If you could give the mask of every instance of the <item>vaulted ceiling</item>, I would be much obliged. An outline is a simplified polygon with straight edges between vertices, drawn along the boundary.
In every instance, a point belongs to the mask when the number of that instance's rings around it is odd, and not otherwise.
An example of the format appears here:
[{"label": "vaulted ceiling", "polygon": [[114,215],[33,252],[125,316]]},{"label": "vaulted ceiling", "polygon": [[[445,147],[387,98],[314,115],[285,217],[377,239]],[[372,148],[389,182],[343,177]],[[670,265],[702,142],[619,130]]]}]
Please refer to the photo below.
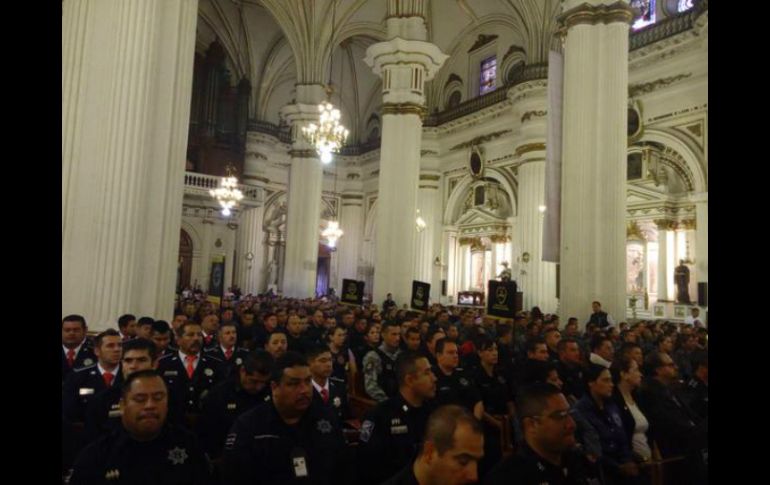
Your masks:
[{"label": "vaulted ceiling", "polygon": [[[279,123],[279,109],[294,100],[294,85],[300,83],[326,83],[330,77],[337,90],[332,101],[341,107],[344,122],[351,130],[351,142],[364,142],[367,136],[367,123],[373,115],[378,113],[381,100],[380,80],[362,60],[369,45],[386,39],[385,22],[388,0],[200,0],[196,49],[202,54],[216,38],[227,52],[227,64],[233,84],[245,76],[252,84],[249,118]],[[468,52],[482,40],[485,50],[496,54],[499,66],[513,54],[520,58],[517,62],[532,64],[544,62],[561,4],[560,0],[417,0],[425,3],[428,40],[450,56],[435,79],[425,87],[429,111],[443,108],[442,91],[449,82],[460,83],[464,100],[474,95],[469,78],[474,75]]]}]

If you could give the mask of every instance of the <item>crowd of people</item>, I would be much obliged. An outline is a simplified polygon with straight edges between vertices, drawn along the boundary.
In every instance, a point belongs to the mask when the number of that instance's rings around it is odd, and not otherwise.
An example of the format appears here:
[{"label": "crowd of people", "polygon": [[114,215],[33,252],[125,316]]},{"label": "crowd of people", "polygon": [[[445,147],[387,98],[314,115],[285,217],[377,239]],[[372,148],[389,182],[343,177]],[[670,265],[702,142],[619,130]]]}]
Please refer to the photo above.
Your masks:
[{"label": "crowd of people", "polygon": [[297,300],[270,295],[242,295],[238,292],[215,304],[189,292],[179,299],[171,322],[126,314],[117,318],[116,327],[89,337],[85,318],[70,314],[62,319],[62,479],[69,484],[122,483],[163,484],[373,484],[554,483],[650,484],[661,470],[666,484],[707,484],[708,470],[708,332],[695,311],[684,323],[657,321],[616,322],[594,301],[592,313],[580,324],[577,319],[544,314],[536,307],[509,320],[489,317],[479,308],[432,306],[426,313],[400,309],[390,297],[381,305],[346,306],[333,298]]}]

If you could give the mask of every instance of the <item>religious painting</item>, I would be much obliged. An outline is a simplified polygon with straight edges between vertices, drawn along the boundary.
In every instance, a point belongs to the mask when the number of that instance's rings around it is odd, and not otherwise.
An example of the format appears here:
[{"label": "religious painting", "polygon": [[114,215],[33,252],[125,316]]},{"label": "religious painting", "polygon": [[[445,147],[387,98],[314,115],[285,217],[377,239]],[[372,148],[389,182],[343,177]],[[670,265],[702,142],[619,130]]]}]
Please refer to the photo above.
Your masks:
[{"label": "religious painting", "polygon": [[664,317],[665,315],[665,309],[663,304],[659,305],[655,304],[653,310],[653,315],[656,317]]},{"label": "religious painting", "polygon": [[684,306],[675,306],[674,309],[674,316],[677,318],[685,318],[686,314],[686,307]]},{"label": "religious painting", "polygon": [[627,293],[637,293],[644,290],[644,247],[641,243],[631,242],[627,245]]}]

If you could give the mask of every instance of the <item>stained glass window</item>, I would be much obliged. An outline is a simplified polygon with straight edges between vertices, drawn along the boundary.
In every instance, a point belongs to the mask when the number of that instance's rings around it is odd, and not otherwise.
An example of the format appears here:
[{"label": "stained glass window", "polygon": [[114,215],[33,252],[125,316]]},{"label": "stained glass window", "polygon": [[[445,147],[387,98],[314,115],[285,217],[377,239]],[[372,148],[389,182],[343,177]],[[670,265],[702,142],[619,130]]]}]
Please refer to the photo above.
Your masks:
[{"label": "stained glass window", "polygon": [[480,85],[479,94],[482,95],[495,89],[496,69],[496,57],[491,57],[481,61],[480,78]]},{"label": "stained glass window", "polygon": [[641,11],[641,15],[636,19],[632,25],[632,30],[637,30],[652,24],[656,22],[656,0],[631,0],[630,6]]},{"label": "stained glass window", "polygon": [[680,13],[690,9],[694,6],[695,0],[678,0],[678,4],[677,11],[680,12]]}]

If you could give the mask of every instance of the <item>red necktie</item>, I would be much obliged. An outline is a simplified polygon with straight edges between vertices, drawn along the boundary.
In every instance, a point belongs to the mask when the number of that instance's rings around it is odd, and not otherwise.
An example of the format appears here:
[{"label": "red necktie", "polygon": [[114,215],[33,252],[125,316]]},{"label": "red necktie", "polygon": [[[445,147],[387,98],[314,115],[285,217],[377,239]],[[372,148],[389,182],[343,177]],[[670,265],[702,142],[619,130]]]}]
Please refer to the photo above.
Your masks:
[{"label": "red necktie", "polygon": [[211,342],[213,336],[211,335],[207,335],[204,339],[206,345],[209,345]]},{"label": "red necktie", "polygon": [[113,380],[114,376],[112,373],[108,372],[104,372],[103,377],[105,383],[107,387],[110,387]]},{"label": "red necktie", "polygon": [[186,355],[185,359],[187,363],[186,368],[188,376],[191,380],[195,369],[193,365],[196,358],[195,356],[191,355]]},{"label": "red necktie", "polygon": [[329,403],[328,402],[329,397],[329,393],[327,389],[323,388],[322,388],[320,392],[322,398],[325,404]]},{"label": "red necktie", "polygon": [[75,356],[76,354],[74,349],[69,349],[67,352],[67,359],[69,367],[71,368],[74,366]]},{"label": "red necktie", "polygon": [[225,356],[226,360],[230,360],[232,356],[233,352],[233,351],[232,347],[225,352]]}]

